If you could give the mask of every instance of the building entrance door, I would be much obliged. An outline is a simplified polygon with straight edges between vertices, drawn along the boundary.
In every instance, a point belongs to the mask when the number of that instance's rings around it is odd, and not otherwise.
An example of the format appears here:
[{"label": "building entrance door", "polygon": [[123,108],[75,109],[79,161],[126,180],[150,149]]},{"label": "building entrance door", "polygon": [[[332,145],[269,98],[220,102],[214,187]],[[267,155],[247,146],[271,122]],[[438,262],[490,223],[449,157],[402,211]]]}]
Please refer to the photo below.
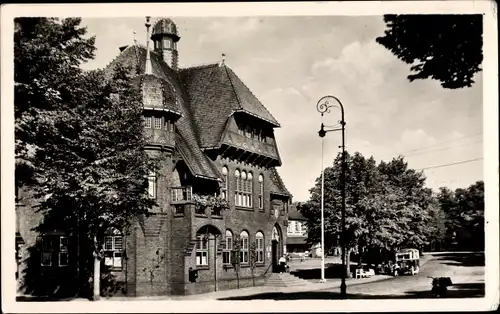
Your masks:
[{"label": "building entrance door", "polygon": [[279,258],[278,253],[278,241],[273,239],[272,242],[271,254],[272,258],[272,272],[278,272],[278,262]]},{"label": "building entrance door", "polygon": [[279,260],[281,257],[283,253],[282,252],[282,246],[281,235],[278,228],[275,226],[273,229],[271,246],[272,268],[273,272],[280,272],[279,267]]}]

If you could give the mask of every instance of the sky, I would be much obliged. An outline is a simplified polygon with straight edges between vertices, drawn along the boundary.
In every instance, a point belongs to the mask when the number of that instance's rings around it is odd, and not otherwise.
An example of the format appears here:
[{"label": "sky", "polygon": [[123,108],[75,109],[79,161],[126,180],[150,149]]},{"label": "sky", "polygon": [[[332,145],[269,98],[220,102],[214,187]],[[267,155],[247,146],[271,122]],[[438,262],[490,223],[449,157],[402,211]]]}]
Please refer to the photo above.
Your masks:
[{"label": "sky", "polygon": [[[346,132],[346,149],[351,153],[358,151],[366,157],[372,156],[378,161],[388,161],[399,155],[403,155],[411,168],[420,169],[465,161],[455,165],[424,169],[427,186],[435,190],[443,185],[453,189],[468,186],[478,180],[483,180],[483,159],[471,161],[483,157],[483,126],[482,73],[476,74],[476,83],[470,88],[451,90],[442,88],[436,80],[407,81],[410,67],[376,42],[376,38],[383,35],[385,27],[382,16],[346,16],[198,17],[181,17],[169,16],[177,25],[181,38],[178,45],[180,67],[184,67],[220,61],[222,52],[226,55],[225,62],[243,81],[282,125],[274,131],[283,165],[278,170],[295,201],[306,201],[309,197],[309,190],[321,172],[321,140],[318,133],[322,119],[316,108],[317,100],[326,95],[332,95],[341,100],[345,110]],[[133,44],[135,39],[139,44],[146,45],[145,18],[83,18],[82,25],[87,27],[88,34],[96,36],[97,56],[82,67],[88,69],[103,68],[118,55],[120,46]],[[324,139],[324,166],[331,166],[341,144],[341,132],[330,132]],[[322,121],[327,125],[335,125],[340,119],[340,111],[334,108]],[[152,17],[153,23],[159,17]]]}]

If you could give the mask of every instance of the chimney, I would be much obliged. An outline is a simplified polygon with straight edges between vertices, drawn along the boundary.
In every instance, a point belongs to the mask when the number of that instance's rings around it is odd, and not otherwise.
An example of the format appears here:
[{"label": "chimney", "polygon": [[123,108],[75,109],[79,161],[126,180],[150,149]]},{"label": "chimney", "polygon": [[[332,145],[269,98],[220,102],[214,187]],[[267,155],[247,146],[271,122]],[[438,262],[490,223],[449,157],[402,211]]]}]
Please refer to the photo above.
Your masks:
[{"label": "chimney", "polygon": [[152,68],[150,55],[149,44],[150,42],[149,29],[151,25],[150,22],[150,18],[148,15],[146,18],[146,24],[145,24],[147,31],[146,37],[147,41],[146,46],[146,59],[145,70],[145,74],[152,74]]}]

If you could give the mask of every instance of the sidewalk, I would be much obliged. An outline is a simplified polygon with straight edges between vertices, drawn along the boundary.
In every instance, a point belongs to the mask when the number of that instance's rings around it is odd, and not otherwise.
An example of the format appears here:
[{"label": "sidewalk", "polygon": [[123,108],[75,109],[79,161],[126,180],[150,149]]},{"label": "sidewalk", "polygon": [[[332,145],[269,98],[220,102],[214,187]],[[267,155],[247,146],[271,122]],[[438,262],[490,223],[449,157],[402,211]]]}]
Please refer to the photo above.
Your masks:
[{"label": "sidewalk", "polygon": [[[162,300],[166,301],[171,300],[175,301],[190,300],[215,300],[232,297],[240,297],[256,295],[262,293],[281,292],[285,293],[298,292],[306,292],[324,290],[340,289],[341,279],[337,278],[332,279],[327,279],[326,283],[312,282],[310,281],[302,286],[282,287],[274,287],[260,286],[237,289],[225,290],[200,294],[184,296],[156,296],[134,297],[114,297],[108,298],[102,297],[100,301],[158,301]],[[346,283],[347,287],[391,279],[394,276],[384,275],[377,275],[367,278],[361,278],[357,279],[351,278],[346,278]],[[423,267],[428,261],[432,259],[432,255],[422,256],[419,266]],[[75,299],[74,300],[83,301],[86,299]]]}]

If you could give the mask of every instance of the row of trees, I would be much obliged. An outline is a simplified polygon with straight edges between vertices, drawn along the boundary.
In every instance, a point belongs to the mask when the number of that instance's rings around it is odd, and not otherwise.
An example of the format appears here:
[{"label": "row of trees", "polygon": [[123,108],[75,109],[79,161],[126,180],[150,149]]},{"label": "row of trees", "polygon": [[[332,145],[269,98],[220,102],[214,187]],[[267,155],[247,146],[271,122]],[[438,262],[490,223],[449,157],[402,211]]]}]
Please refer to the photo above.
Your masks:
[{"label": "row of trees", "polygon": [[439,243],[438,241],[439,248],[447,248],[473,250],[484,250],[485,243],[484,218],[484,181],[479,181],[466,188],[459,188],[453,191],[445,187],[441,187],[437,196],[439,204],[440,214],[439,219],[435,222],[440,226]]},{"label": "row of trees", "polygon": [[[345,239],[348,252],[355,250],[359,252],[376,250],[378,254],[387,253],[405,247],[423,248],[433,242],[441,243],[454,232],[458,233],[465,228],[473,228],[475,234],[480,234],[482,230],[481,222],[484,205],[480,191],[484,188],[481,181],[467,190],[461,190],[452,197],[447,194],[449,190],[443,188],[438,198],[425,184],[426,179],[423,172],[409,168],[403,157],[395,158],[389,162],[376,162],[373,157],[366,158],[358,152],[351,155],[346,151],[346,228]],[[325,253],[337,244],[337,237],[341,231],[341,198],[342,184],[341,180],[342,158],[340,153],[331,167],[327,167],[324,171]],[[301,212],[308,220],[308,240],[311,244],[319,242],[321,235],[320,207],[321,195],[321,177],[317,177],[315,186],[310,190],[311,195],[310,200],[299,205]],[[469,214],[464,214],[465,208]]]},{"label": "row of trees", "polygon": [[81,64],[94,57],[95,47],[95,37],[85,38],[86,29],[79,26],[81,19],[73,18],[60,20],[53,18],[16,18],[14,39],[15,73],[15,123],[16,189],[28,188],[40,202],[37,210],[43,212],[44,219],[36,229],[41,232],[58,229],[78,238],[78,246],[83,243],[79,265],[78,286],[82,286],[94,273],[94,296],[98,298],[100,273],[99,266],[104,231],[111,227],[122,229],[136,217],[147,213],[154,203],[147,195],[147,175],[157,167],[160,158],[147,156],[142,129],[142,103],[138,89],[132,82],[128,69],[119,66],[111,80],[107,80],[102,70],[84,71],[80,68]]}]

